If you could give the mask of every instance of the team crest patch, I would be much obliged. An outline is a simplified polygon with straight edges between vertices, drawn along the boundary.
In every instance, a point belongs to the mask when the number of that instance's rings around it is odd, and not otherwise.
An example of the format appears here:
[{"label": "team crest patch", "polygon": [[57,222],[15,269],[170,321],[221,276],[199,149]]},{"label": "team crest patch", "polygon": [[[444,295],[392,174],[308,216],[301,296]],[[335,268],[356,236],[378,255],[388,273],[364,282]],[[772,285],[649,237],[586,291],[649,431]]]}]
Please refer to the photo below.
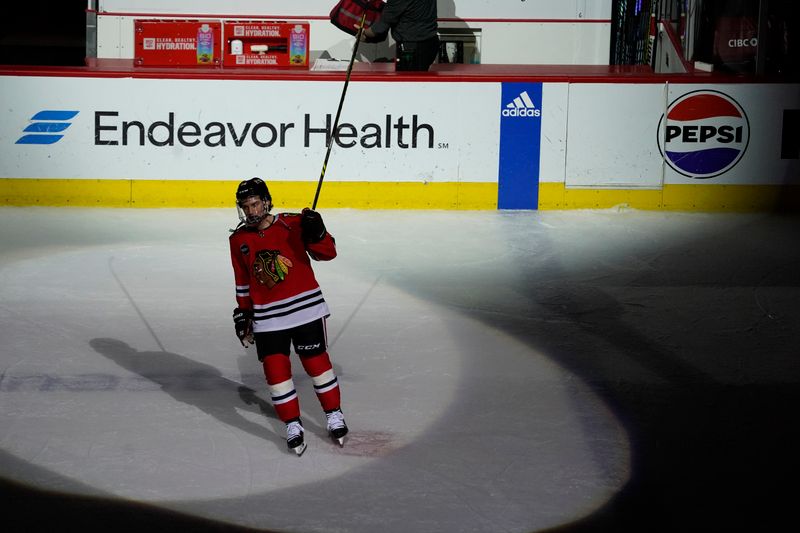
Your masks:
[{"label": "team crest patch", "polygon": [[253,265],[254,274],[259,284],[264,285],[270,288],[285,280],[289,273],[289,269],[293,266],[292,261],[281,255],[278,250],[262,250],[257,253],[255,261]]}]

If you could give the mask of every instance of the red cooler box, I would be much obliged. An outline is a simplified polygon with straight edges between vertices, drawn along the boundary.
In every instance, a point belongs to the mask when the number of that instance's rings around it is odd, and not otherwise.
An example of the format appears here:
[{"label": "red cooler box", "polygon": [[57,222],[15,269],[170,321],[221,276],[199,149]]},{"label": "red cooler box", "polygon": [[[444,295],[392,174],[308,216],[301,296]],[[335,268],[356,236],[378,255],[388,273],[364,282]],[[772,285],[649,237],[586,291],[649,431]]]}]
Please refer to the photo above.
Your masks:
[{"label": "red cooler box", "polygon": [[220,21],[186,20],[134,20],[135,43],[134,64],[138,66],[219,66],[221,62],[221,41],[222,25]]},{"label": "red cooler box", "polygon": [[309,22],[264,21],[260,22],[246,21],[225,21],[224,26],[224,38],[223,67],[246,67],[309,68]]}]

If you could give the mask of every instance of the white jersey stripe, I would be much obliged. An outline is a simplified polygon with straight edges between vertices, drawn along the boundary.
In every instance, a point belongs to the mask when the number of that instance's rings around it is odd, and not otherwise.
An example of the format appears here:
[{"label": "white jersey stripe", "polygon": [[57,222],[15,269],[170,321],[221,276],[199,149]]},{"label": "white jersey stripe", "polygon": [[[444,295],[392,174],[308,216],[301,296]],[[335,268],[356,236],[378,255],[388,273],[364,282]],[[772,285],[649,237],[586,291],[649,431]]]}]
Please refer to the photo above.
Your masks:
[{"label": "white jersey stripe", "polygon": [[323,301],[309,307],[301,308],[294,310],[288,314],[260,319],[256,315],[253,324],[253,329],[256,333],[289,329],[312,322],[320,318],[324,318],[330,315],[329,309],[326,303]]},{"label": "white jersey stripe", "polygon": [[288,329],[308,323],[320,318],[328,317],[330,312],[319,287],[300,293],[292,297],[267,304],[257,304],[253,306],[254,316],[254,333]]},{"label": "white jersey stripe", "polygon": [[317,294],[321,295],[321,291],[319,287],[300,293],[291,297],[266,304],[258,304],[254,305],[254,309],[258,311],[267,311],[289,307],[296,302],[307,300]]},{"label": "white jersey stripe", "polygon": [[300,301],[296,302],[291,305],[282,308],[272,309],[266,309],[254,308],[255,320],[261,320],[279,317],[289,315],[295,311],[323,303],[324,303],[324,299],[319,295],[313,299]]}]

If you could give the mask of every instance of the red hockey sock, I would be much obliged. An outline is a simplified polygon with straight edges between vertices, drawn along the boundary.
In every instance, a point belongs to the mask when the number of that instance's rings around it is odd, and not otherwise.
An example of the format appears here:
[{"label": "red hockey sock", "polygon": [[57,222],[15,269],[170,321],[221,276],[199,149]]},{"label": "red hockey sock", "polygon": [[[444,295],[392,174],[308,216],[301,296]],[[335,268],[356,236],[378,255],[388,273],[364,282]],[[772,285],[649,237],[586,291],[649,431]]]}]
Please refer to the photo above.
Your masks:
[{"label": "red hockey sock", "polygon": [[315,391],[322,407],[324,411],[329,411],[340,408],[340,391],[337,378],[333,370],[328,353],[324,352],[317,355],[306,357],[301,357],[301,361],[305,370],[312,379]]},{"label": "red hockey sock", "polygon": [[273,354],[263,358],[263,368],[272,402],[278,416],[282,421],[287,422],[300,417],[299,403],[291,372],[291,364],[288,354]]}]

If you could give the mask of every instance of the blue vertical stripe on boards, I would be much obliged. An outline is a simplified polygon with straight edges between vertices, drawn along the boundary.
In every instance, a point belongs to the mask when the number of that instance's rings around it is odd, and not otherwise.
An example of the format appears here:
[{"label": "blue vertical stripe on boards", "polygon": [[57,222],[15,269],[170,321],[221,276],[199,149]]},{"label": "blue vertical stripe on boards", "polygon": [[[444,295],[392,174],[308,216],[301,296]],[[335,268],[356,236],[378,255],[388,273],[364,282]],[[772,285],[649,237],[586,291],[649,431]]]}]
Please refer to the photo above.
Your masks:
[{"label": "blue vertical stripe on boards", "polygon": [[498,209],[538,209],[538,196],[540,153],[542,94],[542,83],[520,82],[502,83],[499,163]]}]

